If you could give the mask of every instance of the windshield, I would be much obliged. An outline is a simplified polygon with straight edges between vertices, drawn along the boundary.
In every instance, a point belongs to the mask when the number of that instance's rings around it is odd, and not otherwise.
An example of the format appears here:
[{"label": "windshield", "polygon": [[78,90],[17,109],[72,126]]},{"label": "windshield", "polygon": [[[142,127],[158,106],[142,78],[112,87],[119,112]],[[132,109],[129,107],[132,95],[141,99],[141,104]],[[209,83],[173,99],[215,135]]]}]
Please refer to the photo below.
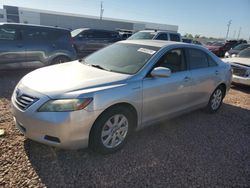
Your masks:
[{"label": "windshield", "polygon": [[219,42],[215,42],[210,45],[212,46],[220,46],[220,47],[224,45],[224,43]]},{"label": "windshield", "polygon": [[135,44],[117,43],[116,43],[94,53],[87,57],[83,60],[83,63],[96,67],[115,72],[127,74],[134,74],[140,70],[146,63],[155,52],[159,50],[159,48],[150,46],[139,45]]},{"label": "windshield", "polygon": [[132,35],[132,36],[128,38],[128,40],[132,40],[147,39],[153,39],[153,37],[157,34],[153,32],[138,32]]},{"label": "windshield", "polygon": [[239,50],[240,51],[248,47],[250,47],[250,45],[246,44],[241,44],[236,46],[232,49],[235,50]]},{"label": "windshield", "polygon": [[241,51],[238,55],[240,57],[246,58],[250,58],[250,48],[248,48],[246,49]]},{"label": "windshield", "polygon": [[74,37],[76,36],[84,30],[82,29],[77,29],[72,31],[71,32],[71,36]]}]

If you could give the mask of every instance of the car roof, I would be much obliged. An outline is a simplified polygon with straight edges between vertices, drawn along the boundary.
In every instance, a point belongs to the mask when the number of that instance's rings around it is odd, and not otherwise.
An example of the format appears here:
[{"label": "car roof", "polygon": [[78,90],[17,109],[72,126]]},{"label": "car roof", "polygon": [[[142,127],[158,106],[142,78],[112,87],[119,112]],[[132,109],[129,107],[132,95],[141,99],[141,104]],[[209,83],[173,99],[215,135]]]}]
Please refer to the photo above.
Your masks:
[{"label": "car roof", "polygon": [[169,33],[178,34],[179,36],[179,33],[177,32],[165,30],[142,30],[138,32],[154,33]]},{"label": "car roof", "polygon": [[160,40],[125,40],[123,41],[118,42],[121,43],[133,44],[149,46],[155,47],[159,47],[160,48],[165,47],[171,45],[176,45],[182,47],[186,46],[187,47],[192,47],[197,46],[193,44],[189,44],[181,42],[168,41]]},{"label": "car roof", "polygon": [[69,29],[65,28],[51,26],[39,25],[33,24],[29,24],[15,23],[0,23],[0,27],[2,25],[7,25],[22,26],[27,26],[36,27],[40,27],[54,29],[66,30],[71,31]]}]

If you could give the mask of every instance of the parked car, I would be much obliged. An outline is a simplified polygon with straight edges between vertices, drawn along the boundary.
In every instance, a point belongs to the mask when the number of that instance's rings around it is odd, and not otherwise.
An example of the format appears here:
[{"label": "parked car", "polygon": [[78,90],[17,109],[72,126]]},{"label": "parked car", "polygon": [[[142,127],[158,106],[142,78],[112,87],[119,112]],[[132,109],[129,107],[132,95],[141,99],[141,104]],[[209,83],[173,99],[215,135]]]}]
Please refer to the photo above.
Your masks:
[{"label": "parked car", "polygon": [[239,54],[235,57],[228,58],[224,59],[223,60],[230,63],[232,67],[233,73],[233,77],[232,79],[233,83],[237,84],[241,84],[245,85],[250,86],[250,47],[239,52]]},{"label": "parked car", "polygon": [[202,43],[197,40],[195,40],[188,38],[182,38],[182,42],[187,43],[193,44],[202,45]]},{"label": "parked car", "polygon": [[240,44],[234,47],[225,53],[225,54],[226,59],[228,57],[233,57],[237,56],[238,53],[243,50],[249,47],[250,47],[250,44],[248,44],[242,43],[244,44]]},{"label": "parked car", "polygon": [[121,40],[121,38],[118,31],[112,31],[93,29],[85,28],[81,28],[72,31],[71,34],[73,38],[75,48],[79,57],[84,57],[102,48],[120,40]]},{"label": "parked car", "polygon": [[18,129],[29,138],[39,142],[58,147],[74,149],[89,146],[95,150],[104,153],[111,153],[121,148],[132,131],[141,129],[145,126],[200,108],[206,107],[209,112],[214,113],[220,108],[222,101],[230,87],[232,74],[230,65],[222,61],[212,53],[200,46],[175,42],[151,40],[125,40],[109,46],[96,52],[81,60],[39,69],[28,74],[19,82],[14,91],[11,99],[15,123]]},{"label": "parked car", "polygon": [[70,31],[65,29],[52,27],[34,25],[24,24],[0,23],[0,68],[19,67],[27,67],[42,66],[47,65],[56,64],[69,61],[76,59],[76,53],[73,47]]},{"label": "parked car", "polygon": [[182,42],[181,35],[178,33],[171,32],[167,31],[149,30],[142,30],[144,31],[140,31],[134,34],[130,37],[129,36],[128,40],[146,40],[164,40],[171,41]]},{"label": "parked car", "polygon": [[[209,49],[219,57],[224,57],[226,52],[232,48],[240,44],[247,43],[247,41],[243,40],[229,40],[224,43],[218,42],[211,43],[213,44],[211,46],[207,46],[208,50]],[[219,45],[218,45],[216,44],[221,44]],[[224,45],[220,45],[222,44]]]},{"label": "parked car", "polygon": [[225,44],[226,43],[220,42],[214,42],[210,44],[205,46],[207,47],[206,48],[212,52],[219,57],[220,57],[224,56],[223,47]]}]

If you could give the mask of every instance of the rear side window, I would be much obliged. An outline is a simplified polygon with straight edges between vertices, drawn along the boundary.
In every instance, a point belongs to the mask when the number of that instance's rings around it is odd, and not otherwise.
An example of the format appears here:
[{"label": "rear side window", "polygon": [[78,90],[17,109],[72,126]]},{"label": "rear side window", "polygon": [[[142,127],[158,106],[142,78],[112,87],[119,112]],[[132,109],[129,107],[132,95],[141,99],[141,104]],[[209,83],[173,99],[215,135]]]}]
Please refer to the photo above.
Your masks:
[{"label": "rear side window", "polygon": [[187,50],[188,52],[189,66],[191,70],[194,69],[196,69],[205,68],[209,66],[208,58],[206,53],[200,50],[196,49],[189,49]]},{"label": "rear side window", "polygon": [[168,35],[166,33],[162,33],[158,35],[156,39],[159,40],[168,40]]},{"label": "rear side window", "polygon": [[12,28],[0,27],[0,40],[15,40],[16,38],[17,33],[16,29]]},{"label": "rear side window", "polygon": [[170,39],[171,41],[175,41],[180,42],[180,36],[178,34],[174,34],[170,33],[169,36],[170,34]]},{"label": "rear side window", "polygon": [[41,28],[35,27],[33,28],[24,28],[21,30],[22,36],[23,39],[26,40],[41,41],[48,40],[50,39],[49,32],[50,31]]}]

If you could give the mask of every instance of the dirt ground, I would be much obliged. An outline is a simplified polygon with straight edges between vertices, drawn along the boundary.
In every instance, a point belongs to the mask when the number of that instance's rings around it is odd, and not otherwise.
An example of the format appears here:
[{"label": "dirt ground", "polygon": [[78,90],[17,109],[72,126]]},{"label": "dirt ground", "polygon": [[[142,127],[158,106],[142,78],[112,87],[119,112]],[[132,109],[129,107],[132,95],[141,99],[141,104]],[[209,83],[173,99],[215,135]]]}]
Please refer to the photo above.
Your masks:
[{"label": "dirt ground", "polygon": [[170,120],[158,125],[149,127],[132,135],[123,149],[115,154],[102,156],[95,153],[87,149],[74,151],[67,151],[54,148],[26,139],[14,126],[11,113],[10,104],[10,97],[15,86],[22,76],[31,70],[25,70],[19,71],[0,72],[0,129],[5,129],[5,135],[0,136],[0,187],[122,187],[250,187],[250,88],[233,86],[228,95],[227,95],[221,108],[216,114],[208,114],[202,110],[195,111],[186,115]]}]

